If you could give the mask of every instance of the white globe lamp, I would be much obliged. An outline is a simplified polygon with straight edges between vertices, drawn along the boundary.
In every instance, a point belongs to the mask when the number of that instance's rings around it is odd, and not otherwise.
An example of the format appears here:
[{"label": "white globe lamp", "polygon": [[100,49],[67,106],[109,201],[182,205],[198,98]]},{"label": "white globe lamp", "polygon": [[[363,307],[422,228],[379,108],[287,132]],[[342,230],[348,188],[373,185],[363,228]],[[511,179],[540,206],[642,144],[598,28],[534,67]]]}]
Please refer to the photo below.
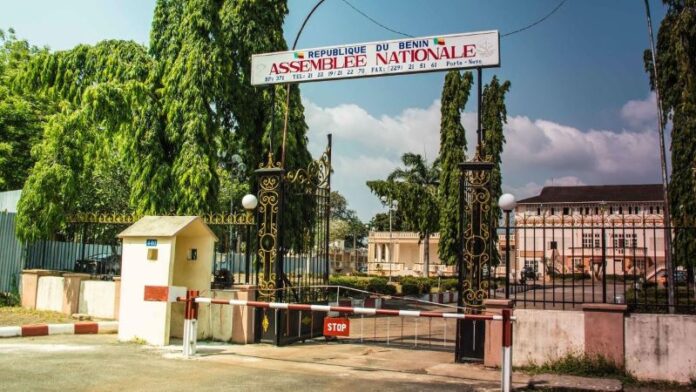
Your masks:
[{"label": "white globe lamp", "polygon": [[516,205],[516,201],[514,195],[507,193],[502,195],[501,195],[498,201],[498,204],[500,208],[504,211],[511,211],[515,209]]},{"label": "white globe lamp", "polygon": [[251,194],[246,194],[242,199],[242,205],[247,211],[251,211],[255,209],[256,208],[258,204],[258,200],[255,196]]}]

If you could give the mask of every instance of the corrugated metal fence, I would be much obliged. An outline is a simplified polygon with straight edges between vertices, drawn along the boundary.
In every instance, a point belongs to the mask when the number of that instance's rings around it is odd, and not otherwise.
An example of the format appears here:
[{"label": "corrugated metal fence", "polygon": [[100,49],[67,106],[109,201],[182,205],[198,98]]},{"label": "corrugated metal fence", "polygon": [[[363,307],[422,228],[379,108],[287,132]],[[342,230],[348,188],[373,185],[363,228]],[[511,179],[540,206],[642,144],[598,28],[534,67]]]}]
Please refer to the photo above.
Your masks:
[{"label": "corrugated metal fence", "polygon": [[15,235],[15,221],[16,213],[0,212],[0,292],[7,292],[17,288],[19,284],[20,273],[22,268],[22,256],[23,248],[22,243],[18,241]]}]

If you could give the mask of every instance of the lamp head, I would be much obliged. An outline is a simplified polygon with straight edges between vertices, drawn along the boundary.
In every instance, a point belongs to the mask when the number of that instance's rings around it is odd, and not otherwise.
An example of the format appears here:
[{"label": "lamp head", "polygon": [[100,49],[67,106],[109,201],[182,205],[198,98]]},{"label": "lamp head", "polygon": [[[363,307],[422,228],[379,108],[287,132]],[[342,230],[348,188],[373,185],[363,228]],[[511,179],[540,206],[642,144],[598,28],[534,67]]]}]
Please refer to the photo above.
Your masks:
[{"label": "lamp head", "polygon": [[502,195],[501,195],[499,199],[498,200],[498,204],[500,208],[504,211],[511,211],[515,209],[516,205],[516,201],[514,195],[507,193]]},{"label": "lamp head", "polygon": [[252,194],[246,194],[242,199],[242,205],[247,211],[251,211],[255,209],[258,205],[258,201],[256,197]]}]

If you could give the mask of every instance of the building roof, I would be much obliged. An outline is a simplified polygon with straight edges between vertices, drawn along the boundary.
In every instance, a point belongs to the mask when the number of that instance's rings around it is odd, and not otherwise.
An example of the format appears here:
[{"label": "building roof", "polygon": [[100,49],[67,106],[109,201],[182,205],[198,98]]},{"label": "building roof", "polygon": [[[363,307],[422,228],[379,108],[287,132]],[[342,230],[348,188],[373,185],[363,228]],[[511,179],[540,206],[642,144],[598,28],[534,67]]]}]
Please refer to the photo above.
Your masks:
[{"label": "building roof", "polygon": [[193,233],[200,235],[204,235],[208,234],[218,239],[215,235],[199,216],[145,216],[119,234],[117,238],[132,237],[171,237],[175,236],[186,229],[191,227]]},{"label": "building roof", "polygon": [[661,202],[663,199],[663,189],[661,184],[642,184],[640,185],[606,185],[584,186],[554,186],[544,187],[539,195],[518,201],[518,204],[540,204],[563,203],[617,202]]}]

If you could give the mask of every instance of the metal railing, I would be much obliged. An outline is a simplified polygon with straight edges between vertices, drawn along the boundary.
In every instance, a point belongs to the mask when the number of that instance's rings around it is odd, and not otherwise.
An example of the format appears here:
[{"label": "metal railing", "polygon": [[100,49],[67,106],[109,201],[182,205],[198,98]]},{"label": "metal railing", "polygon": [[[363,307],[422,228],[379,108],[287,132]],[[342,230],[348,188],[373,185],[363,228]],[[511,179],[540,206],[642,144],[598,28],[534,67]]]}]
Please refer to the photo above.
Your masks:
[{"label": "metal railing", "polygon": [[[510,298],[515,299],[518,307],[535,308],[574,309],[585,303],[601,303],[626,304],[633,312],[654,312],[661,313],[669,311],[668,300],[667,269],[665,265],[664,234],[669,232],[673,237],[674,289],[675,301],[674,312],[696,314],[696,292],[694,288],[694,265],[696,258],[691,239],[696,238],[696,227],[677,227],[666,230],[662,225],[649,222],[632,220],[616,220],[611,223],[590,221],[586,224],[544,221],[533,224],[520,224],[514,227],[511,237],[511,255],[510,270],[501,274],[509,279],[510,289]],[[501,290],[492,287],[489,297],[501,298]],[[501,252],[501,265],[504,271],[505,252]]]}]

